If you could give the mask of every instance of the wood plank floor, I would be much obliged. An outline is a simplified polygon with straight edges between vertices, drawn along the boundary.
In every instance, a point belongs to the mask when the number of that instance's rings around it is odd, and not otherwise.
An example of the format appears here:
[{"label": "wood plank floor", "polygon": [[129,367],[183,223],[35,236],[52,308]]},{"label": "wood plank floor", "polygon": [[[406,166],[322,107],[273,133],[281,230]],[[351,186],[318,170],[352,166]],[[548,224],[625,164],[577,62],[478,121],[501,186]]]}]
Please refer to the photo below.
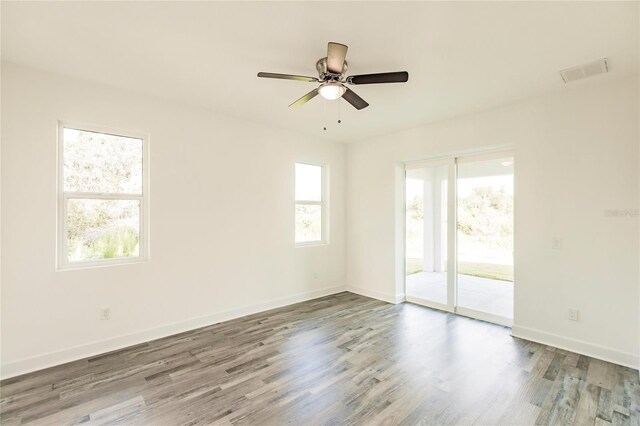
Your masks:
[{"label": "wood plank floor", "polygon": [[435,424],[526,425],[531,424],[640,425],[640,389],[638,371],[511,337],[509,329],[409,304],[392,305],[349,293],[343,293],[230,321],[7,380],[1,382],[0,420],[3,425],[36,424],[146,424],[150,425],[241,424],[271,425],[286,424],[383,424],[390,425]]}]

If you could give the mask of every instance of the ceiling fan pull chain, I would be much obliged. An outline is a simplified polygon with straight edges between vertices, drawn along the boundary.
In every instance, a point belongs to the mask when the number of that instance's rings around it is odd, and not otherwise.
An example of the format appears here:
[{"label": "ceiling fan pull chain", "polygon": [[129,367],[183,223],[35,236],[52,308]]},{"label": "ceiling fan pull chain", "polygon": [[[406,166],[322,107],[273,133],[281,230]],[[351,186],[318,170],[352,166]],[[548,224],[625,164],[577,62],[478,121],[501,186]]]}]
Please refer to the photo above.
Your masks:
[{"label": "ceiling fan pull chain", "polygon": [[341,122],[341,101],[342,97],[338,98],[338,124],[342,123]]},{"label": "ceiling fan pull chain", "polygon": [[325,132],[327,130],[326,123],[326,99],[323,98],[323,122],[325,123],[323,128]]}]

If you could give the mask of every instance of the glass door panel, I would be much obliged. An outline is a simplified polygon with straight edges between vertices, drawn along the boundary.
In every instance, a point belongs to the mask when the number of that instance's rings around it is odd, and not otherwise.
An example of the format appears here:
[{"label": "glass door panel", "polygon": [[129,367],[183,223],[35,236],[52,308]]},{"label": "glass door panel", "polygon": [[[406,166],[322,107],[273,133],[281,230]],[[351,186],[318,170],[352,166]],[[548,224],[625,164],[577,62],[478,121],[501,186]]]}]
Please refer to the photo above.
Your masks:
[{"label": "glass door panel", "polygon": [[406,215],[406,224],[405,228],[406,236],[406,295],[408,299],[415,299],[442,307],[449,305],[448,300],[449,289],[448,266],[448,208],[449,178],[453,165],[449,164],[436,165],[407,169],[405,185]]},{"label": "glass door panel", "polygon": [[514,190],[513,174],[514,170],[512,157],[487,159],[458,159],[457,164],[456,198],[457,228],[456,232],[457,276],[457,310],[462,313],[465,309],[505,319],[513,319],[513,212]]}]

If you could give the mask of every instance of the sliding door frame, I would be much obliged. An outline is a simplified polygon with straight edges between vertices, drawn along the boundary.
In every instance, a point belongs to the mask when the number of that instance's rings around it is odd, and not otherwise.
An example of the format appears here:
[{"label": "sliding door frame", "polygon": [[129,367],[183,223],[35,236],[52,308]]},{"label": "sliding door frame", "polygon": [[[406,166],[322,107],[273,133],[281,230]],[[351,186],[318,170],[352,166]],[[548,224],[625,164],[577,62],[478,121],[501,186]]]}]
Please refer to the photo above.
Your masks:
[{"label": "sliding door frame", "polygon": [[[447,226],[447,303],[445,304],[413,296],[406,295],[406,272],[405,275],[405,287],[406,301],[445,311],[455,313],[456,299],[455,285],[456,275],[448,272],[451,271],[457,272],[457,266],[455,260],[455,255],[457,248],[455,242],[455,227]],[[406,171],[412,169],[421,169],[427,167],[432,167],[447,166],[447,224],[454,223],[456,219],[456,205],[455,192],[456,176],[455,157],[448,157],[405,164],[405,186],[406,184]],[[404,238],[405,251],[406,249],[406,229],[405,227]],[[405,221],[406,219],[406,202],[404,207]]]},{"label": "sliding door frame", "polygon": [[[514,158],[513,148],[504,149],[456,155],[404,163],[404,176],[403,191],[406,191],[406,170],[419,169],[427,167],[447,166],[447,303],[444,304],[406,294],[406,269],[404,277],[405,301],[444,311],[509,327],[513,325],[513,319],[458,306],[457,293],[458,293],[457,250],[457,180],[458,164],[489,160],[507,157]],[[406,201],[403,207],[405,222],[403,230],[404,251],[406,251]],[[406,264],[406,252],[404,256]]]}]

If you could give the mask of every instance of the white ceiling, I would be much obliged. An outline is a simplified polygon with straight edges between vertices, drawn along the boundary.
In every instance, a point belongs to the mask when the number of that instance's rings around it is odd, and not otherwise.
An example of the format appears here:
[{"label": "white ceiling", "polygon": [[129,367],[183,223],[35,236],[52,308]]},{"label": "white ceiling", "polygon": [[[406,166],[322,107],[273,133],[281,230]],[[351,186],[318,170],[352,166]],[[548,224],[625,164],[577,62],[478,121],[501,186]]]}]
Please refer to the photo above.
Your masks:
[{"label": "white ceiling", "polygon": [[[638,2],[339,2],[10,2],[2,1],[2,55],[5,60],[173,100],[201,105],[233,116],[335,140],[349,142],[511,102],[550,91],[567,89],[557,71],[608,56],[611,73],[570,85],[591,84],[639,72]],[[313,83],[256,78],[256,72],[263,71],[316,76],[314,62],[325,55],[328,40],[348,44],[349,74],[406,70],[411,74],[408,84],[352,86],[371,106],[359,112],[343,101],[341,106],[342,124],[337,126],[338,102],[325,103],[319,96],[298,110],[287,109],[287,105],[313,88]],[[322,132],[325,121],[330,129]]]}]

